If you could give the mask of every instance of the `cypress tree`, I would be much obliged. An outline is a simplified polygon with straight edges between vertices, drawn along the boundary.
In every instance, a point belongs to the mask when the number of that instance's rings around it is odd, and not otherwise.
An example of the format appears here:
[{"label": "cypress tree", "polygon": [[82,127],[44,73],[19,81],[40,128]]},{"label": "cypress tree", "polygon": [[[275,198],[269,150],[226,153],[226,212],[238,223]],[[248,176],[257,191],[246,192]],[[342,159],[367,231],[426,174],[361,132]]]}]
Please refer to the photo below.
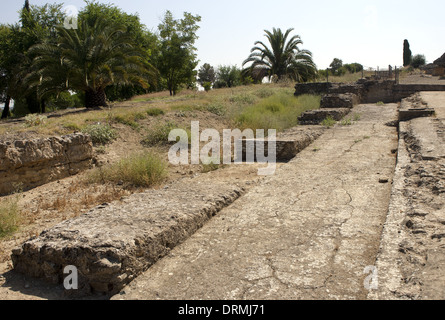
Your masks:
[{"label": "cypress tree", "polygon": [[405,67],[410,65],[412,61],[412,53],[410,49],[410,46],[408,40],[404,40],[403,58],[403,66]]}]

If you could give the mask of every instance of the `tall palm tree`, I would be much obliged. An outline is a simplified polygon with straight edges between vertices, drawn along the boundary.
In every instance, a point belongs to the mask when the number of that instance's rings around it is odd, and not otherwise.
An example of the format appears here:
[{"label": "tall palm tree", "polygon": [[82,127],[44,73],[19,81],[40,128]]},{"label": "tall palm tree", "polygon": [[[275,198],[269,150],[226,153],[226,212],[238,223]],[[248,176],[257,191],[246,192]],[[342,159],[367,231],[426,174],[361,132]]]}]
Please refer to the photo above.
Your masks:
[{"label": "tall palm tree", "polygon": [[33,71],[28,75],[27,80],[30,86],[36,86],[40,97],[68,90],[85,93],[85,105],[88,109],[107,105],[106,101],[105,88],[113,84],[136,84],[146,88],[150,77],[155,74],[155,69],[146,60],[143,52],[133,41],[124,28],[101,19],[97,19],[94,24],[89,24],[85,21],[80,22],[77,29],[66,29],[58,26],[58,38],[57,45],[46,43],[33,46],[29,53],[34,57],[33,64]]},{"label": "tall palm tree", "polygon": [[272,32],[265,30],[265,36],[267,37],[270,47],[260,41],[255,42],[255,47],[252,48],[250,56],[243,62],[243,66],[251,62],[252,64],[247,68],[244,71],[249,73],[257,79],[261,79],[267,77],[277,76],[279,80],[286,76],[296,81],[301,82],[305,82],[315,77],[317,70],[312,58],[312,53],[307,50],[300,50],[298,46],[303,44],[299,35],[292,36],[288,41],[289,34],[295,29],[288,29],[284,34],[280,29],[273,28]]}]

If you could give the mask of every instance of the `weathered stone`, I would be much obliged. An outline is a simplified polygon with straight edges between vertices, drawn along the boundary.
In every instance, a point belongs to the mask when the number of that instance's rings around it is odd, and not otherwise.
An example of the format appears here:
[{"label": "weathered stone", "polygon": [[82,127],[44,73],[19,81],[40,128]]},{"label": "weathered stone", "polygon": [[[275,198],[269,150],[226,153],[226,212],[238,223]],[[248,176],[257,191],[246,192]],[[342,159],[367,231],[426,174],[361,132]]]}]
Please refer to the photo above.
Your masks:
[{"label": "weathered stone", "polygon": [[445,91],[445,85],[409,84],[399,84],[394,80],[382,80],[384,81],[362,79],[353,84],[316,83],[295,84],[295,97],[304,94],[344,94],[349,93],[355,94],[358,98],[358,103],[376,103],[381,101],[385,103],[391,103],[398,102],[416,93],[424,91]]},{"label": "weathered stone", "polygon": [[344,94],[331,94],[325,95],[322,97],[321,104],[320,108],[352,108],[359,103],[359,99],[357,95],[352,93],[346,93]]},{"label": "weathered stone", "polygon": [[351,109],[347,108],[339,108],[335,109],[320,109],[308,111],[304,113],[298,118],[299,124],[304,125],[312,125],[319,124],[329,117],[336,121],[340,120],[345,116],[350,113]]},{"label": "weathered stone", "polygon": [[192,179],[185,179],[162,190],[150,190],[140,194],[134,194],[122,202],[101,206],[77,218],[62,223],[23,244],[20,248],[13,251],[12,260],[16,271],[35,277],[42,278],[54,283],[61,283],[63,279],[63,269],[69,265],[75,266],[81,276],[79,285],[82,289],[79,294],[91,292],[116,293],[128,283],[192,234],[224,207],[232,203],[243,193],[243,189],[234,185],[228,185],[222,182],[200,183]]},{"label": "weathered stone", "polygon": [[[297,127],[278,134],[276,141],[276,160],[280,162],[285,162],[292,159],[300,152],[317,139],[324,131],[324,127],[309,128],[311,127]],[[243,160],[246,160],[246,150],[248,145],[248,141],[254,142],[249,145],[254,145],[258,142],[263,143],[264,145],[265,156],[267,156],[268,144],[268,139],[256,139],[252,140],[243,140],[243,146],[242,151]],[[255,154],[254,161],[258,160]]]},{"label": "weathered stone", "polygon": [[434,61],[434,64],[438,66],[445,67],[445,52],[441,57]]},{"label": "weathered stone", "polygon": [[18,140],[14,141],[0,142],[0,194],[7,194],[13,192],[18,185],[25,190],[59,179],[75,174],[90,167],[93,154],[93,149],[91,139],[88,135],[77,133],[66,136],[46,138],[30,140]]}]

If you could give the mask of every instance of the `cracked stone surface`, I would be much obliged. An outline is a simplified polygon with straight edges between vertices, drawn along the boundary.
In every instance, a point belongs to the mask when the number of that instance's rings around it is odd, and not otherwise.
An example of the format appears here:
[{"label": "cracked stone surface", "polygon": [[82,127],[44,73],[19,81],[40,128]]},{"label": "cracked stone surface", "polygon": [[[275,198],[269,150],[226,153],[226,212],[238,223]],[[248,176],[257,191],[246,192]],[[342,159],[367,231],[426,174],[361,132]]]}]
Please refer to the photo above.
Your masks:
[{"label": "cracked stone surface", "polygon": [[386,221],[396,158],[392,151],[397,148],[397,129],[384,124],[397,119],[397,104],[388,104],[384,106],[360,105],[351,110],[360,114],[361,120],[350,126],[337,126],[326,131],[320,138],[289,162],[278,169],[275,175],[268,177],[242,197],[229,206],[186,241],[174,249],[116,295],[112,299],[285,299],[366,299],[368,293],[364,285],[366,267],[375,265],[384,223]]},{"label": "cracked stone surface", "polygon": [[443,133],[445,126],[445,93],[429,92],[419,94],[427,106],[434,108],[436,117],[430,118],[420,118],[400,123],[400,137],[398,152],[398,159],[389,209],[388,219],[385,225],[381,246],[376,265],[379,271],[379,289],[369,294],[368,299],[393,299],[440,300],[445,299],[445,196],[445,138]]}]

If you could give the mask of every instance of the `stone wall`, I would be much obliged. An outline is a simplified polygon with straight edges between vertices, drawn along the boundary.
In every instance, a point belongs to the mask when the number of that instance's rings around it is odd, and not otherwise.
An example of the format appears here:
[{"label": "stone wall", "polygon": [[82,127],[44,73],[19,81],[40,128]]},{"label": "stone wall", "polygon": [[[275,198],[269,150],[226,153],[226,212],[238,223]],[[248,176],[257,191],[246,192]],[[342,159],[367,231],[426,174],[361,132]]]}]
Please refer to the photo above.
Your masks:
[{"label": "stone wall", "polygon": [[78,133],[60,137],[54,137],[29,140],[18,140],[14,141],[0,142],[0,195],[4,195],[12,193],[18,188],[26,190],[60,179],[76,174],[90,167],[93,155],[93,150],[91,138],[87,135]]},{"label": "stone wall", "polygon": [[445,85],[407,84],[398,84],[393,80],[378,81],[376,80],[368,80],[362,79],[353,84],[316,83],[297,84],[295,87],[295,95],[298,96],[304,94],[345,94],[350,93],[354,94],[358,97],[359,103],[375,103],[379,102],[390,103],[400,102],[401,100],[421,91],[445,91]]}]

